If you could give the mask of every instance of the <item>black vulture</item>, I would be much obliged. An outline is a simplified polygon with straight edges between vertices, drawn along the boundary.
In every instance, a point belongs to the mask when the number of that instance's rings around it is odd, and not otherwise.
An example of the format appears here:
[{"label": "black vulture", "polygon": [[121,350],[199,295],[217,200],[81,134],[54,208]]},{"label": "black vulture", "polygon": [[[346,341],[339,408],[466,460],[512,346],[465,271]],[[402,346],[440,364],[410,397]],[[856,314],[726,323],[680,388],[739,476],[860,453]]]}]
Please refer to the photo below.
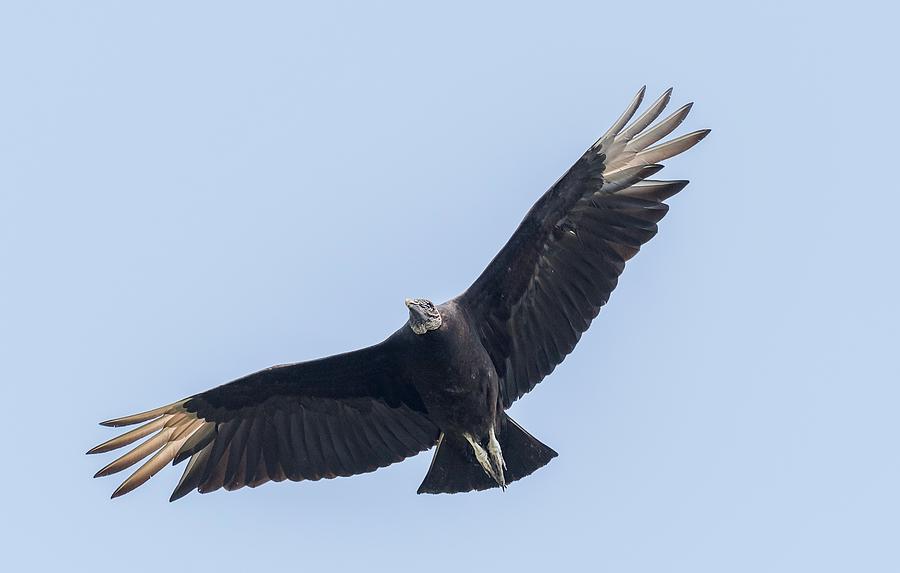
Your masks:
[{"label": "black vulture", "polygon": [[645,92],[641,89],[623,114],[534,205],[501,251],[463,294],[438,306],[425,299],[406,299],[410,320],[382,342],[367,348],[307,362],[275,366],[153,410],[102,422],[106,426],[141,425],[90,450],[89,454],[113,451],[148,436],[147,440],[100,470],[95,477],[113,474],[149,457],[111,496],[118,497],[141,485],[168,463],[188,462],[170,500],[175,500],[196,489],[203,493],[223,488],[230,490],[280,480],[315,480],[370,472],[436,446],[434,457],[418,493],[450,493],[502,488],[542,467],[558,454],[515,423],[504,411],[549,374],[572,351],[614,289],[627,261],[657,232],[657,224],[669,209],[664,202],[684,188],[688,182],[648,179],[663,168],[659,163],[689,149],[710,132],[702,129],[658,144],[686,119],[691,103],[652,126],[670,100],[671,88],[632,122]]}]

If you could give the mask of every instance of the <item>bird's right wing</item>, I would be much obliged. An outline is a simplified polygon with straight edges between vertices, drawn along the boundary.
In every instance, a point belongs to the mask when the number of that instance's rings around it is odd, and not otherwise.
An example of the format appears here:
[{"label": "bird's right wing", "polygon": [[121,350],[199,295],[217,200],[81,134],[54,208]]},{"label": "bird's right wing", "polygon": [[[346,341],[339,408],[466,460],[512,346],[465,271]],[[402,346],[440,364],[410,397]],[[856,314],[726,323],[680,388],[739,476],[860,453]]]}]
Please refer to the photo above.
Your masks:
[{"label": "bird's right wing", "polygon": [[688,116],[689,103],[651,127],[670,99],[669,89],[650,108],[627,126],[642,101],[643,88],[622,116],[534,205],[511,238],[470,288],[457,299],[480,328],[481,341],[491,357],[500,378],[502,399],[506,408],[541,381],[569,354],[610,296],[627,261],[657,232],[657,224],[669,209],[664,201],[681,190],[688,181],[658,181],[647,179],[663,167],[658,163],[690,148],[709,132],[703,129],[660,143]]},{"label": "bird's right wing", "polygon": [[144,483],[169,462],[189,461],[171,498],[172,502],[197,488],[203,494],[223,487],[228,490],[286,479],[297,481],[353,475],[373,471],[432,447],[438,436],[438,429],[430,420],[417,392],[405,379],[390,339],[379,345],[310,362],[273,367],[169,405],[143,413],[103,422],[107,426],[143,425],[93,448],[88,453],[108,452],[149,436],[147,440],[99,471],[95,477],[117,473],[152,455],[144,464],[119,486],[112,497],[123,495]]}]

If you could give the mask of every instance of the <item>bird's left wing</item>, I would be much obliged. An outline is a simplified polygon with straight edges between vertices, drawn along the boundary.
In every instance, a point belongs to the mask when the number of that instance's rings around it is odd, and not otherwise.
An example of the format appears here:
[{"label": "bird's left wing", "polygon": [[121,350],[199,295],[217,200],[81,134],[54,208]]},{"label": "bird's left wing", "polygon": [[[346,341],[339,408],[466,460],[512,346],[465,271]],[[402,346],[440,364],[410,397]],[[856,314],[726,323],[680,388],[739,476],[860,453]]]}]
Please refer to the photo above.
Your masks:
[{"label": "bird's left wing", "polygon": [[196,488],[203,494],[223,487],[228,490],[286,479],[297,481],[346,476],[373,471],[432,447],[438,436],[437,428],[430,420],[417,392],[403,377],[403,370],[389,340],[365,349],[302,363],[273,367],[172,404],[143,413],[102,422],[107,426],[143,425],[93,448],[88,453],[108,452],[149,436],[148,439],[98,472],[95,477],[117,473],[149,457],[113,494],[115,498],[143,484],[169,462],[189,461],[170,500],[178,499]]},{"label": "bird's left wing", "polygon": [[472,286],[457,299],[480,328],[480,337],[500,376],[502,399],[506,407],[534,387],[569,354],[611,294],[626,263],[657,231],[657,223],[669,210],[664,201],[681,190],[688,181],[658,181],[647,179],[663,168],[658,163],[690,148],[709,133],[704,129],[658,144],[684,120],[691,106],[687,104],[651,127],[668,102],[672,90],[668,90],[645,112],[626,127],[640,105],[644,92],[643,87],[621,117],[534,205],[511,238]]}]

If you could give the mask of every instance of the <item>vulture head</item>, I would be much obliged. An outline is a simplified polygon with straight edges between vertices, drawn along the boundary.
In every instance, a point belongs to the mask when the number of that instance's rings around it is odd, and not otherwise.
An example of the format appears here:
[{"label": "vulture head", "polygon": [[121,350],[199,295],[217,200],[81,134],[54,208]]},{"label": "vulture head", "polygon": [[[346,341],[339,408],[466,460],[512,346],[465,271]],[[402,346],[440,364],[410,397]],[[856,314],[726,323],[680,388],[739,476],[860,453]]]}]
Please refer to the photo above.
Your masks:
[{"label": "vulture head", "polygon": [[413,332],[419,335],[425,334],[426,332],[438,329],[442,323],[442,318],[439,312],[433,303],[426,299],[406,299],[405,303],[409,310],[410,316],[408,323]]}]

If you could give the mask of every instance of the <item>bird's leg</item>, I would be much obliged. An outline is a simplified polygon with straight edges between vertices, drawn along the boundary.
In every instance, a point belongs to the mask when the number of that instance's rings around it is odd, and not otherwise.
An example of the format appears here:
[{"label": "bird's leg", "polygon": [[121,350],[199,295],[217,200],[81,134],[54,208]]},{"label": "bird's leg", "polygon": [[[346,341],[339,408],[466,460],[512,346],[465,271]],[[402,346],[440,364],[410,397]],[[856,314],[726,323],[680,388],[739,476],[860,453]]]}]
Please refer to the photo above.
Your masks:
[{"label": "bird's leg", "polygon": [[505,488],[505,483],[502,478],[497,475],[487,453],[475,437],[468,433],[464,433],[463,435],[473,449],[476,459],[482,468],[493,480],[499,484],[504,483],[500,486]]},{"label": "bird's leg", "polygon": [[506,487],[504,471],[507,468],[505,462],[500,445],[496,437],[494,427],[492,426],[489,432],[489,438],[487,448],[496,471],[500,479],[496,481],[504,491]]}]

